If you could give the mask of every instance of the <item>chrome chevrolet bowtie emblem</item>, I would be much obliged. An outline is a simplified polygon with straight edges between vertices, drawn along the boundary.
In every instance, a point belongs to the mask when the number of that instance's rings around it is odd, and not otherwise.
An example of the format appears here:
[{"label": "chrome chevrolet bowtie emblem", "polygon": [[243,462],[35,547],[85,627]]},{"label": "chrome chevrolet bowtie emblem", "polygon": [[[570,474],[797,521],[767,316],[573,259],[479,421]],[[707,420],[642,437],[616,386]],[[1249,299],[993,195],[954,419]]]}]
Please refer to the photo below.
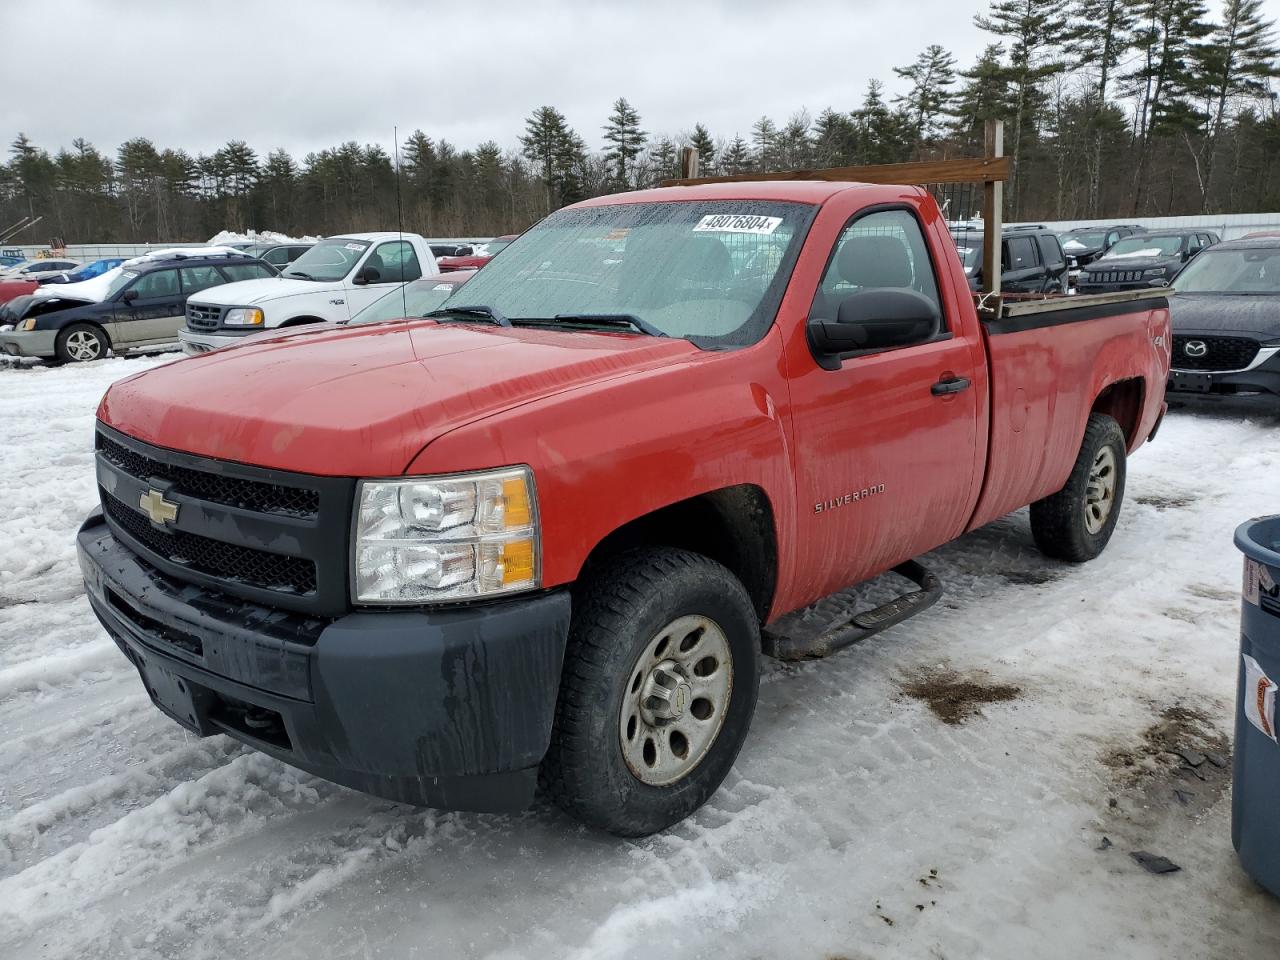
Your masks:
[{"label": "chrome chevrolet bowtie emblem", "polygon": [[1207,345],[1204,341],[1192,340],[1185,343],[1184,348],[1184,353],[1190,357],[1203,357],[1207,352]]},{"label": "chrome chevrolet bowtie emblem", "polygon": [[147,514],[151,521],[158,525],[175,522],[178,516],[179,504],[166,500],[161,492],[151,489],[140,497],[139,505],[142,511]]}]

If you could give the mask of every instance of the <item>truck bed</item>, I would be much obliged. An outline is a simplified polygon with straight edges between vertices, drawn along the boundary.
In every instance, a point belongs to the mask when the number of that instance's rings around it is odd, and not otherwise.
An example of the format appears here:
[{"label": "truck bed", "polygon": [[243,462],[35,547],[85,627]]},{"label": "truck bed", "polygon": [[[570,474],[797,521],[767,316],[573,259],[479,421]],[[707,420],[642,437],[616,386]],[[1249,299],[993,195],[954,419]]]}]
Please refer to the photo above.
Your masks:
[{"label": "truck bed", "polygon": [[[1169,345],[1162,332],[1169,304],[1166,289],[1003,301],[996,310],[979,310],[990,375],[990,416],[985,481],[969,530],[1059,490],[1069,476],[1089,414],[1098,408],[1114,416],[1125,430],[1130,454],[1149,436],[1164,405],[1144,403],[1146,391],[1163,391],[1168,368]],[[1143,322],[1134,323],[1135,313],[1143,316]],[[1114,384],[1109,394],[1103,393],[1106,384]],[[1101,394],[1102,408],[1093,400]]]}]

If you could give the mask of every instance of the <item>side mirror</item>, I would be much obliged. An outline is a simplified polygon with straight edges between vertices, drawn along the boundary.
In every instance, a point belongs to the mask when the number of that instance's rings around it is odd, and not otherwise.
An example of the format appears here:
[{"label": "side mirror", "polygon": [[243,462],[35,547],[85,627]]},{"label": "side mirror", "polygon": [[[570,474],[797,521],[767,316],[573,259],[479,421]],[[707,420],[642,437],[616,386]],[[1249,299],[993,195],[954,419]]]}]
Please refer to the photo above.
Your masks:
[{"label": "side mirror", "polygon": [[861,350],[886,350],[927,341],[937,334],[941,325],[940,311],[936,303],[916,291],[904,288],[867,289],[850,295],[840,303],[835,321],[819,318],[810,318],[807,327],[810,346],[823,369],[839,369],[842,355]]},{"label": "side mirror", "polygon": [[121,299],[123,302],[130,303],[138,299],[139,295],[137,289],[131,288],[124,291],[121,295]]},{"label": "side mirror", "polygon": [[357,272],[352,281],[354,284],[361,285],[376,283],[381,279],[380,271],[373,267],[367,266]]}]

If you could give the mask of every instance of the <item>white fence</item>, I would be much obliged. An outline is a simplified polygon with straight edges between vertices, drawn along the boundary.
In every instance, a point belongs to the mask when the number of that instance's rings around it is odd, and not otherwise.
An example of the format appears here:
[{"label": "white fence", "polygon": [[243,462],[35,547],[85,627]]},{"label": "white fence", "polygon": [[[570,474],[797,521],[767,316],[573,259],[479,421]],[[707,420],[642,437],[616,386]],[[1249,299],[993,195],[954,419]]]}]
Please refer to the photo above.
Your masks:
[{"label": "white fence", "polygon": [[1125,224],[1134,224],[1150,230],[1175,229],[1205,229],[1217,233],[1222,240],[1234,239],[1249,233],[1263,231],[1280,231],[1280,213],[1258,213],[1254,214],[1229,214],[1150,218],[1138,217],[1116,217],[1104,220],[1048,221],[1033,221],[1057,232],[1077,227],[1102,227]]},{"label": "white fence", "polygon": [[[158,242],[143,244],[117,243],[93,244],[68,244],[65,250],[66,258],[83,262],[106,258],[139,256],[152,250],[204,246],[205,244],[197,242]],[[30,259],[49,256],[48,245],[32,244],[0,244],[0,253],[17,255]],[[429,243],[479,244],[493,238],[427,238]]]}]

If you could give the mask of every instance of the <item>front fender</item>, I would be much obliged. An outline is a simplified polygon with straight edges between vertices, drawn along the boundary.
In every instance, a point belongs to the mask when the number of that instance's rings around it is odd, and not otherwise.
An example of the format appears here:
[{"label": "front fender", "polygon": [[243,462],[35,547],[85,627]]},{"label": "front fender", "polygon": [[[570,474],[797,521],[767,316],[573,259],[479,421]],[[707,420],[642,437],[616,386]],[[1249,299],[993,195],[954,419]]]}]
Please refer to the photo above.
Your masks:
[{"label": "front fender", "polygon": [[622,525],[678,501],[730,486],[752,484],[761,488],[771,502],[777,528],[779,586],[791,575],[795,505],[790,459],[788,394],[779,361],[777,328],[751,348],[731,352],[694,354],[687,362],[582,386],[468,423],[430,442],[406,468],[409,475],[431,475],[527,463],[534,471],[542,530],[542,582],[549,587],[574,581],[593,548]]}]

